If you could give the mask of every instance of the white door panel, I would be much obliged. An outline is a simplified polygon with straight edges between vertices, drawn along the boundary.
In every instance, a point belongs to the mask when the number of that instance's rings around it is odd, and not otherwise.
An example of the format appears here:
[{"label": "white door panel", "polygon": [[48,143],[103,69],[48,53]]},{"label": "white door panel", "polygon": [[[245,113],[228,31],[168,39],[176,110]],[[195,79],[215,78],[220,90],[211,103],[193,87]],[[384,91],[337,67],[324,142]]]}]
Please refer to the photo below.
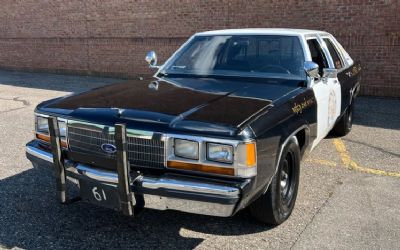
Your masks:
[{"label": "white door panel", "polygon": [[[312,149],[324,138],[325,138],[330,131],[334,126],[340,114],[341,106],[341,87],[336,76],[331,74],[327,77],[321,77],[320,79],[311,81],[310,86],[313,89],[317,104],[317,135],[312,145]],[[322,69],[328,68],[330,69],[334,69],[335,65],[324,41],[317,35],[316,37],[311,37],[307,42],[311,58],[314,62],[318,64],[321,70],[320,74],[322,74]]]},{"label": "white door panel", "polygon": [[312,145],[312,149],[324,138],[325,138],[330,131],[334,126],[336,121],[340,114],[341,106],[341,88],[337,78],[330,78],[325,81],[321,80],[317,81],[312,86],[317,103],[317,136]]},{"label": "white door panel", "polygon": [[325,132],[327,131],[328,127],[327,111],[328,111],[329,90],[329,86],[321,81],[315,81],[312,87],[313,89],[317,104],[317,136],[313,143],[312,148],[313,149],[325,136]]},{"label": "white door panel", "polygon": [[331,105],[336,108],[334,110],[330,109],[329,108],[330,112],[329,114],[330,116],[330,128],[328,132],[333,128],[338,117],[340,116],[341,106],[342,101],[341,100],[341,86],[338,80],[338,78],[334,78],[333,80],[332,78],[333,85],[332,87],[333,93],[332,93],[335,97],[335,102],[332,102]]}]

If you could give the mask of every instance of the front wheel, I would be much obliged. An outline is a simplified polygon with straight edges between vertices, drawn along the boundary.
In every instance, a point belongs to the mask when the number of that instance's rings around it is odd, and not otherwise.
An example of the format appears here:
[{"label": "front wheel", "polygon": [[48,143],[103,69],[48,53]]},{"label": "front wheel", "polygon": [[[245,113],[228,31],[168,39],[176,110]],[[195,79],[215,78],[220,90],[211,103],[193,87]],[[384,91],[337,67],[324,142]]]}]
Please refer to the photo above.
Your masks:
[{"label": "front wheel", "polygon": [[291,214],[295,204],[299,183],[300,161],[300,149],[296,138],[294,137],[287,143],[283,150],[276,174],[274,176],[266,193],[262,195],[250,205],[250,212],[253,217],[262,222],[271,225],[278,225],[284,222]]}]

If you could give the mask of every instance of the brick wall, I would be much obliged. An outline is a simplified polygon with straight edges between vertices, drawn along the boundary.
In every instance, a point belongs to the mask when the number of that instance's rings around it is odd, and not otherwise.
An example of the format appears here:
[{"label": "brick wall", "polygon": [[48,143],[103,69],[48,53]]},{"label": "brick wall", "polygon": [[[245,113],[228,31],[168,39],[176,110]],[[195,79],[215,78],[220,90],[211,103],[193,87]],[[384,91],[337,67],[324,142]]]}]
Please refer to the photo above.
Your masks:
[{"label": "brick wall", "polygon": [[98,0],[51,0],[5,0],[1,2],[0,23],[0,67],[4,68],[89,74],[133,76],[151,73],[144,61],[145,52],[152,49],[156,50],[162,62],[193,33],[212,29],[258,27],[283,27],[321,29],[334,34],[355,59],[361,60],[364,67],[362,93],[368,95],[400,97],[400,0],[290,0],[248,1],[226,0],[165,0],[161,1],[125,0],[102,1]]}]

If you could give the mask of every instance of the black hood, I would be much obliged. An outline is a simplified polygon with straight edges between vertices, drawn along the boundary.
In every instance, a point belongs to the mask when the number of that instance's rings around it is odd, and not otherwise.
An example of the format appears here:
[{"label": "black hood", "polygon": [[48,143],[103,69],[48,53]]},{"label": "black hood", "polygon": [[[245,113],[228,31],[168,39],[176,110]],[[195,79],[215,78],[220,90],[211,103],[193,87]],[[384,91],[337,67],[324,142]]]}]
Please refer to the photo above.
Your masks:
[{"label": "black hood", "polygon": [[299,83],[292,80],[269,80],[273,82],[267,84],[242,81],[234,81],[226,79],[202,78],[170,78],[154,80],[134,80],[118,84],[110,85],[82,93],[65,97],[41,105],[37,108],[51,112],[63,110],[63,113],[69,116],[82,118],[105,113],[98,110],[107,110],[120,118],[148,122],[168,124],[169,128],[176,128],[188,126],[193,128],[195,122],[212,124],[219,126],[239,127],[245,121],[259,113],[268,109],[275,100],[296,89]]}]

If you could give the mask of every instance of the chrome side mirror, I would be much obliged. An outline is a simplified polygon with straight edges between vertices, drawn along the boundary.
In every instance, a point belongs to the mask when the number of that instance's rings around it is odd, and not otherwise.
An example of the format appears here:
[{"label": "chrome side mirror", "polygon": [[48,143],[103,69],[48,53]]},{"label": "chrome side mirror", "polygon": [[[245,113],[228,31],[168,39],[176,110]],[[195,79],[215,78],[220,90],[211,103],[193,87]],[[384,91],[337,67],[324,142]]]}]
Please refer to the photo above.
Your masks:
[{"label": "chrome side mirror", "polygon": [[320,78],[319,71],[319,65],[314,62],[310,61],[306,61],[304,64],[304,69],[307,75],[312,78],[315,79],[316,79]]},{"label": "chrome side mirror", "polygon": [[323,71],[323,75],[322,77],[326,79],[331,78],[337,78],[337,69],[331,68],[324,68]]},{"label": "chrome side mirror", "polygon": [[157,66],[157,56],[155,52],[153,51],[149,51],[146,56],[145,59],[147,63],[148,63],[150,68],[159,68],[159,66]]}]

